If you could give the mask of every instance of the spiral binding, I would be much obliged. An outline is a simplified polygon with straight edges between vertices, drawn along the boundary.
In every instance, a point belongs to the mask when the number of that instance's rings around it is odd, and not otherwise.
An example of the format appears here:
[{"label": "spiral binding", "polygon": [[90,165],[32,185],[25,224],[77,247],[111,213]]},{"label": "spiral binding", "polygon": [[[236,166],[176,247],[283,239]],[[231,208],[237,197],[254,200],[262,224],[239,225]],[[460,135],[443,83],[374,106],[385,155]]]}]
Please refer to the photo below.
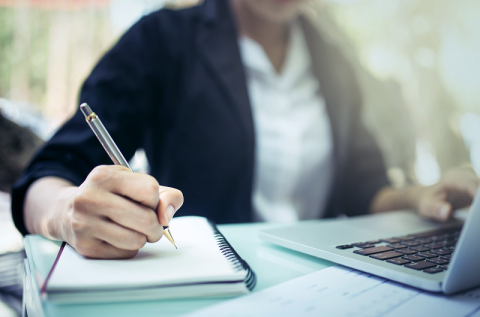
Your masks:
[{"label": "spiral binding", "polygon": [[256,284],[257,280],[255,274],[246,261],[243,260],[234,249],[219,230],[218,230],[216,225],[213,221],[209,220],[209,222],[213,229],[214,237],[218,244],[221,252],[232,264],[235,270],[239,271],[243,270],[247,271],[247,275],[245,279],[245,283],[248,289],[252,291]]}]

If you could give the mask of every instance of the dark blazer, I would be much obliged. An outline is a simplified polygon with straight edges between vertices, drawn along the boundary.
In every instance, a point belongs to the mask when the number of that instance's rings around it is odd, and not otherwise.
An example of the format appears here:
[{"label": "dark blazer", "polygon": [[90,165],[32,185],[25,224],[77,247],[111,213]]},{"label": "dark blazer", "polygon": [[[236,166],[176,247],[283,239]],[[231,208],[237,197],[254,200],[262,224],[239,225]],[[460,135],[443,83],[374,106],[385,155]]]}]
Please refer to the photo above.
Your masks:
[{"label": "dark blazer", "polygon": [[[206,0],[201,6],[176,11],[163,9],[145,17],[135,24],[99,62],[83,85],[80,102],[87,102],[100,117],[126,158],[131,158],[138,148],[145,148],[152,174],[161,184],[181,189],[186,202],[176,215],[197,215],[209,217],[218,223],[252,222],[252,189],[255,145],[255,134],[244,69],[241,61],[234,22],[227,0]],[[335,161],[334,181],[326,213],[327,218],[341,214],[354,215],[367,213],[373,196],[381,187],[388,185],[383,160],[378,148],[360,120],[361,98],[351,69],[338,51],[318,34],[302,17],[301,21],[314,62],[313,68],[322,88],[333,130]],[[59,176],[79,185],[96,165],[113,164],[86,123],[81,113],[77,112],[54,136],[38,154],[14,187],[12,193],[12,212],[17,228],[25,234],[22,209],[25,192],[33,180],[46,176]]]}]

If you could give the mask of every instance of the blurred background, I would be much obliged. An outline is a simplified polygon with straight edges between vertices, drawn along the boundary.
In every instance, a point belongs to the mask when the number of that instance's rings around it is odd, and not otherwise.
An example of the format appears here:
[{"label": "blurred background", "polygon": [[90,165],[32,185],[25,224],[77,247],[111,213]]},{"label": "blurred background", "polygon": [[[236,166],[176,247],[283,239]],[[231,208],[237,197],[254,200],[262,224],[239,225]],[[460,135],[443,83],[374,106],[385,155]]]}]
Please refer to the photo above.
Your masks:
[{"label": "blurred background", "polygon": [[[304,11],[325,36],[339,45],[354,66],[364,94],[364,120],[381,146],[392,182],[397,188],[409,183],[428,185],[437,182],[442,173],[452,167],[470,163],[480,175],[480,35],[480,2],[475,0],[440,1],[436,0],[310,0]],[[4,134],[0,134],[0,230],[2,234],[0,253],[20,250],[22,246],[21,238],[12,225],[9,212],[9,187],[35,151],[77,108],[78,93],[82,83],[102,54],[115,43],[119,36],[142,16],[165,6],[181,7],[194,4],[199,1],[161,0],[0,0],[0,132],[13,124],[18,130],[9,137]],[[144,156],[139,150],[132,163],[138,170],[147,168]],[[4,314],[0,305],[0,316]]]}]

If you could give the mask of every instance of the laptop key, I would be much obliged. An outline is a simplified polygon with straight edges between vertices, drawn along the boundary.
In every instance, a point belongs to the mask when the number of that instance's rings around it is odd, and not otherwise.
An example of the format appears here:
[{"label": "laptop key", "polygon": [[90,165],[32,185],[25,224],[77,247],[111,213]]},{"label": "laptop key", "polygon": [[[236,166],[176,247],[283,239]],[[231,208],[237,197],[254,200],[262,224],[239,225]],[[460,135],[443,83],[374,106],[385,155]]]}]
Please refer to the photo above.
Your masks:
[{"label": "laptop key", "polygon": [[421,261],[426,259],[423,257],[422,257],[415,255],[406,255],[402,257],[402,258],[407,260],[416,262],[417,261]]},{"label": "laptop key", "polygon": [[443,243],[443,244],[445,247],[454,246],[456,245],[456,241],[446,241],[444,242]]},{"label": "laptop key", "polygon": [[444,247],[443,244],[437,243],[431,243],[429,244],[425,244],[422,246],[427,247],[432,249],[436,249]]},{"label": "laptop key", "polygon": [[452,253],[452,251],[443,249],[436,249],[429,252],[435,254],[440,255],[447,255]]},{"label": "laptop key", "polygon": [[375,247],[375,245],[371,244],[366,244],[359,247],[362,248],[363,248],[363,249]]},{"label": "laptop key", "polygon": [[442,265],[438,266],[438,267],[444,270],[447,270],[448,269],[448,265]]},{"label": "laptop key", "polygon": [[431,252],[422,252],[418,253],[415,255],[426,258],[430,258],[437,257],[438,255],[430,253]]},{"label": "laptop key", "polygon": [[367,241],[368,244],[377,244],[381,242],[380,240],[370,240],[372,241]]},{"label": "laptop key", "polygon": [[429,249],[431,248],[427,248],[422,246],[418,246],[414,247],[412,247],[409,249],[419,252],[423,252],[431,250]]},{"label": "laptop key", "polygon": [[444,271],[444,270],[438,267],[432,267],[434,268],[430,268],[423,271],[424,272],[432,274],[437,273]]},{"label": "laptop key", "polygon": [[436,267],[436,264],[424,261],[418,261],[420,262],[415,262],[405,265],[405,267],[417,270],[422,270],[434,267]]},{"label": "laptop key", "polygon": [[353,246],[351,245],[340,245],[335,247],[338,249],[343,249],[341,250],[346,249],[353,248]]},{"label": "laptop key", "polygon": [[432,243],[432,240],[427,238],[423,238],[419,239],[413,240],[421,244],[425,244]]},{"label": "laptop key", "polygon": [[446,255],[439,256],[442,258],[447,260],[451,260],[452,255],[450,254]]},{"label": "laptop key", "polygon": [[394,237],[394,239],[399,239],[397,240],[406,241],[413,240],[416,238],[413,236],[402,236],[400,237]]},{"label": "laptop key", "polygon": [[394,249],[386,246],[380,246],[378,247],[370,248],[358,250],[352,251],[355,253],[362,255],[370,255],[372,254],[384,252],[391,251]]},{"label": "laptop key", "polygon": [[437,235],[430,238],[433,240],[443,240],[448,238],[450,236],[447,234],[443,234],[441,235]]},{"label": "laptop key", "polygon": [[388,239],[381,239],[381,241],[386,242],[390,244],[393,244],[401,242],[401,240],[394,238],[390,238]]},{"label": "laptop key", "polygon": [[374,254],[375,255],[370,255],[371,258],[374,258],[380,260],[385,260],[393,258],[402,256],[404,254],[397,252],[393,251],[389,251],[389,252]]},{"label": "laptop key", "polygon": [[369,243],[365,242],[358,242],[356,243],[352,243],[351,245],[355,247],[360,247]]},{"label": "laptop key", "polygon": [[399,243],[393,243],[395,244],[390,244],[386,246],[396,249],[406,248],[405,247],[405,246]]},{"label": "laptop key", "polygon": [[407,264],[412,262],[403,258],[394,258],[392,259],[386,261],[386,262],[395,264],[400,265],[402,265]]},{"label": "laptop key", "polygon": [[406,246],[411,247],[420,245],[420,243],[413,241],[405,241],[400,243]]},{"label": "laptop key", "polygon": [[441,265],[448,264],[449,262],[449,260],[447,260],[440,258],[429,258],[431,259],[427,259],[426,261],[437,264],[437,265]]},{"label": "laptop key", "polygon": [[394,251],[409,255],[412,254],[418,253],[416,251],[408,249],[409,248],[404,248],[402,249],[397,249]]}]

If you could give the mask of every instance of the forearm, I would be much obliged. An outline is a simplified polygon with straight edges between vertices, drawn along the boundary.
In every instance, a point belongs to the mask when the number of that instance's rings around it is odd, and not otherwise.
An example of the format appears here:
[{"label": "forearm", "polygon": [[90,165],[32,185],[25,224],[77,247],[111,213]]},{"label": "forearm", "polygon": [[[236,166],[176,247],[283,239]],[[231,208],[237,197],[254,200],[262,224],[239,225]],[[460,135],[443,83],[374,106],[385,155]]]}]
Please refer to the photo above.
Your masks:
[{"label": "forearm", "polygon": [[65,228],[67,228],[65,223],[67,220],[67,211],[70,209],[71,199],[78,187],[64,179],[55,177],[46,177],[37,180],[30,186],[26,194],[24,206],[24,217],[25,225],[28,231],[33,234],[40,234],[50,239],[61,240],[66,240],[66,235]]},{"label": "forearm", "polygon": [[425,188],[417,186],[413,186],[403,189],[397,189],[390,187],[385,187],[378,191],[371,203],[370,208],[370,213],[375,213],[394,210],[409,209],[416,209],[419,203],[420,197]]}]

